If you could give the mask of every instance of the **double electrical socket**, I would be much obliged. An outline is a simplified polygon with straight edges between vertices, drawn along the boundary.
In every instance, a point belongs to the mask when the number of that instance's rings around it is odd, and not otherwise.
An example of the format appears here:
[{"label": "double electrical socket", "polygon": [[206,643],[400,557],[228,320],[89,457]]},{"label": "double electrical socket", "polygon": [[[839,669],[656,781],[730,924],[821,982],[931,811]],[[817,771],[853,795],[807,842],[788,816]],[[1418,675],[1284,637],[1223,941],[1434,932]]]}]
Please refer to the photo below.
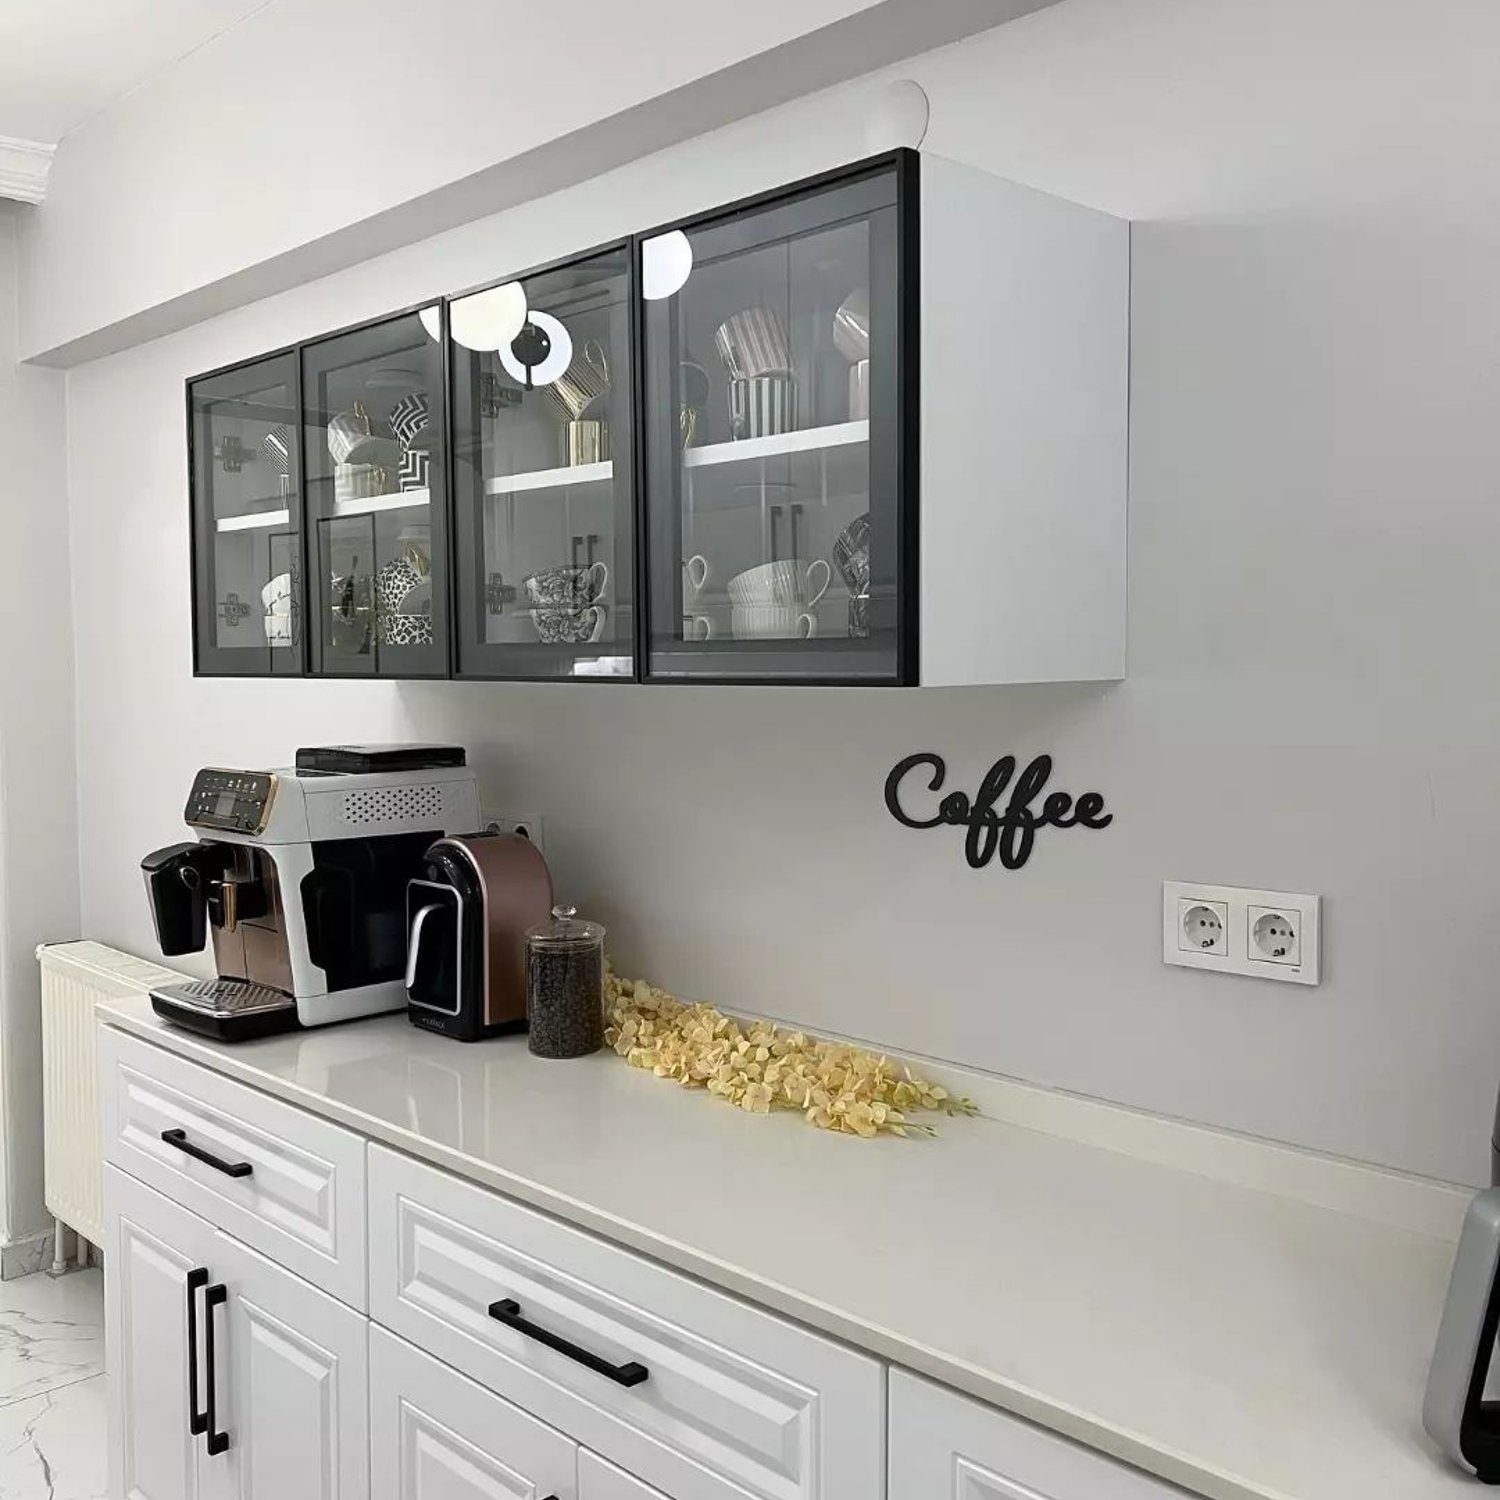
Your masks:
[{"label": "double electrical socket", "polygon": [[1319,983],[1320,898],[1312,895],[1166,881],[1163,885],[1163,961],[1170,964],[1311,985]]},{"label": "double electrical socket", "polygon": [[512,814],[489,814],[483,828],[486,833],[516,833],[530,840],[545,854],[544,830],[540,815]]}]

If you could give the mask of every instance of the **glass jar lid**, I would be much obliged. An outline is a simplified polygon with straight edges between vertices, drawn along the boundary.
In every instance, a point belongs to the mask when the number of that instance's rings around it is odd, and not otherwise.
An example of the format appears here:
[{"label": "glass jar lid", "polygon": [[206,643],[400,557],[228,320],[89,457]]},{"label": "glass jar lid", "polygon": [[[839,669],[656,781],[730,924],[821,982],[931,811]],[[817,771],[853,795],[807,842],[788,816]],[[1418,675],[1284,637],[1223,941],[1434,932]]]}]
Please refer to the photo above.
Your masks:
[{"label": "glass jar lid", "polygon": [[602,943],[606,930],[602,925],[578,917],[575,906],[564,904],[553,906],[551,921],[538,924],[527,930],[526,939],[529,944],[563,947],[591,947]]}]

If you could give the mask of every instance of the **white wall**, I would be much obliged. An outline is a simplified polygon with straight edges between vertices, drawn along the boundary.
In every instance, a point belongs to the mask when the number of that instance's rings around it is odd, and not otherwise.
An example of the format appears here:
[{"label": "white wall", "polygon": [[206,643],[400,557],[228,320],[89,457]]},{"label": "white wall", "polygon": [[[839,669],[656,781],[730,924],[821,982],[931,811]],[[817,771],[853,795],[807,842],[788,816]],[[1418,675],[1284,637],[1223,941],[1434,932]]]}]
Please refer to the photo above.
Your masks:
[{"label": "white wall", "polygon": [[46,203],[28,222],[21,244],[30,294],[23,309],[22,350],[64,366],[151,337],[602,170],[732,120],[1030,10],[1048,0],[763,0],[753,5],[654,0],[648,11],[616,0],[570,0],[564,5],[518,5],[479,0],[272,0],[63,139],[52,166]]},{"label": "white wall", "polygon": [[40,1015],[36,943],[78,936],[72,649],[69,596],[63,376],[16,364],[16,217],[28,211],[0,203],[0,528],[8,553],[0,599],[0,1245],[43,1226]]},{"label": "white wall", "polygon": [[[1500,10],[1473,0],[1072,1],[905,66],[933,96],[931,148],[1134,218],[1130,677],[1119,686],[921,692],[479,685],[194,682],[190,674],[182,378],[193,371],[595,241],[608,234],[858,153],[863,129],[857,93],[841,93],[732,128],[558,196],[73,372],[69,378],[84,925],[90,935],[146,951],[150,929],[134,861],[177,835],[189,775],[202,762],[277,763],[301,742],[447,736],[469,745],[494,808],[543,813],[560,887],[609,926],[616,960],[687,993],[1200,1120],[1472,1182],[1482,1179],[1497,1074],[1496,881],[1485,838],[1500,812],[1494,656],[1500,597],[1491,580],[1500,539],[1500,204],[1489,191],[1500,98],[1478,61],[1500,47]],[[967,788],[1001,751],[1053,753],[1062,786],[1102,789],[1116,818],[1106,833],[1045,836],[1024,872],[968,871],[953,835],[902,830],[881,809],[881,781],[900,754],[938,749]],[[1316,991],[1162,968],[1158,912],[1164,876],[1323,892],[1327,981]]]}]

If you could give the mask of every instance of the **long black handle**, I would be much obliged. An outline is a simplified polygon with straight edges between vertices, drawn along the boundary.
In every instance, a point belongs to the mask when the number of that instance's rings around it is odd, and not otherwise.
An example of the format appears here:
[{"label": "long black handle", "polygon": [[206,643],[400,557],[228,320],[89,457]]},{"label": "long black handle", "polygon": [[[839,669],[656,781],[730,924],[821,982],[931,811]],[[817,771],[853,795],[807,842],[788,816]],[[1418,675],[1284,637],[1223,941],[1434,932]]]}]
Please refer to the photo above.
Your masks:
[{"label": "long black handle", "polygon": [[197,1268],[187,1274],[187,1331],[189,1362],[189,1424],[192,1435],[201,1435],[208,1427],[208,1413],[199,1411],[198,1382],[198,1347],[197,1292],[208,1285],[209,1273],[206,1268]]},{"label": "long black handle", "polygon": [[163,1131],[160,1138],[163,1142],[232,1178],[242,1178],[250,1176],[253,1170],[252,1164],[245,1162],[229,1163],[187,1140],[185,1130],[177,1128]]},{"label": "long black handle", "polygon": [[518,1302],[513,1299],[504,1299],[492,1303],[488,1310],[489,1316],[623,1386],[633,1387],[647,1380],[649,1372],[644,1365],[635,1361],[614,1365],[562,1337],[532,1323],[521,1316]]},{"label": "long black handle", "polygon": [[206,1390],[206,1448],[209,1456],[216,1456],[226,1451],[230,1445],[229,1435],[218,1430],[216,1407],[215,1330],[214,1309],[227,1302],[227,1288],[222,1283],[206,1288],[204,1296],[205,1317]]}]

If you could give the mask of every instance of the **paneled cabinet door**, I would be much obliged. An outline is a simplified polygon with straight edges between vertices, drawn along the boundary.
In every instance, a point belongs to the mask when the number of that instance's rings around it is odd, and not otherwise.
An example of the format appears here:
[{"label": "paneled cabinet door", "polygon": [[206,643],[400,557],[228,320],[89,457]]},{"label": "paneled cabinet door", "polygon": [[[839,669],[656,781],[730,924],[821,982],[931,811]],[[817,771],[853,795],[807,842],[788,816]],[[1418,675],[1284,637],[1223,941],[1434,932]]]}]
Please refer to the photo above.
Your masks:
[{"label": "paneled cabinet door", "polygon": [[214,1380],[219,1430],[229,1438],[225,1451],[202,1459],[206,1500],[368,1500],[368,1324],[365,1318],[230,1237],[218,1233],[210,1253],[213,1280],[227,1288],[226,1301],[216,1312]]},{"label": "paneled cabinet door", "polygon": [[[109,1374],[110,1430],[110,1493],[117,1500],[195,1500],[201,1493],[198,1467],[203,1444],[190,1431],[190,1399],[203,1396],[201,1383],[189,1381],[192,1357],[188,1321],[189,1277],[211,1262],[216,1235],[209,1224],[112,1167],[105,1171],[106,1243],[106,1328]],[[195,1287],[195,1325],[203,1307],[202,1292]]]},{"label": "paneled cabinet door", "polygon": [[665,1495],[587,1450],[580,1450],[578,1470],[579,1478],[579,1500],[669,1500]]},{"label": "paneled cabinet door", "polygon": [[370,1326],[371,1389],[370,1420],[373,1500],[575,1500],[576,1446],[560,1434],[377,1325]]},{"label": "paneled cabinet door", "polygon": [[1185,1492],[1038,1427],[895,1368],[890,1375],[890,1455],[889,1500],[1059,1500],[1186,1500]]}]

